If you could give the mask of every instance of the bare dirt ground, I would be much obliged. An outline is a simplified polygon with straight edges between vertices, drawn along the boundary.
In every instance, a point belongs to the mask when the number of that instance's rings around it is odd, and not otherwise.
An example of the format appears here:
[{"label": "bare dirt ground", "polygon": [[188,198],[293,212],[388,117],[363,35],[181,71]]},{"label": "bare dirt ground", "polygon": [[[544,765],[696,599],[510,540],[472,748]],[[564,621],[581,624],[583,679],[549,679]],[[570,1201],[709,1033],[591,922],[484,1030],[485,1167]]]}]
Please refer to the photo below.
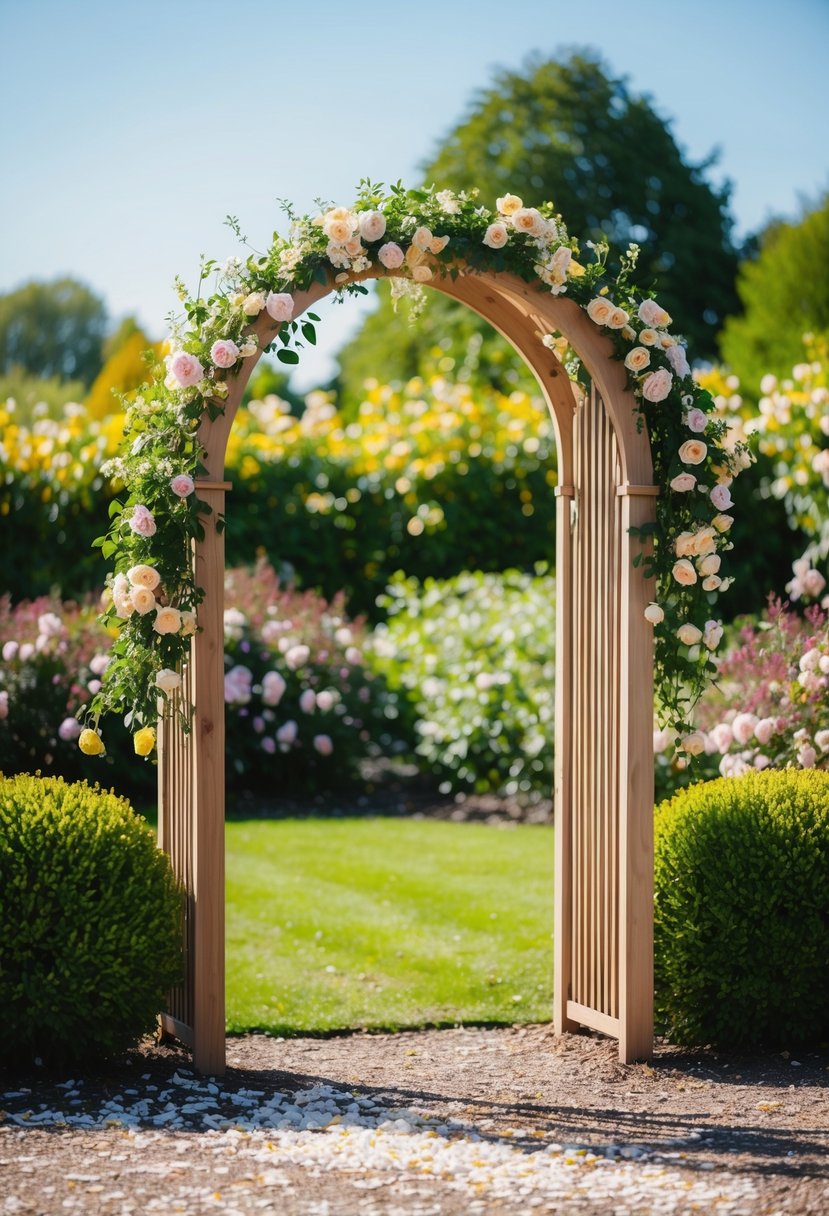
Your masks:
[{"label": "bare dirt ground", "polygon": [[[790,1214],[820,1216],[829,1211],[829,1052],[740,1058],[704,1050],[688,1053],[660,1043],[650,1064],[620,1065],[615,1044],[594,1035],[555,1037],[550,1026],[515,1026],[281,1040],[258,1035],[228,1039],[228,1072],[211,1090],[190,1071],[186,1052],[149,1043],[96,1076],[58,1077],[43,1071],[0,1075],[0,1212],[49,1216],[83,1210],[89,1213],[272,1213],[284,1216],[453,1216],[480,1213],[515,1216],[525,1212]],[[71,1110],[92,1115],[89,1127],[54,1125]]]}]

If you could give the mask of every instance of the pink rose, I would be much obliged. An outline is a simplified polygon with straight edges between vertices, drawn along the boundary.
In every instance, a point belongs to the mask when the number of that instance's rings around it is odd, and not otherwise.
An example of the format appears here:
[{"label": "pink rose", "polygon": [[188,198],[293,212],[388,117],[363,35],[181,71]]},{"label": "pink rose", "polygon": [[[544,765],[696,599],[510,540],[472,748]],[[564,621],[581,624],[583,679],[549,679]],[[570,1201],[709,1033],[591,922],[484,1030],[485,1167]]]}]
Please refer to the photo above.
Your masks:
[{"label": "pink rose", "polygon": [[172,491],[175,495],[183,499],[187,497],[194,492],[195,484],[193,478],[186,474],[180,474],[172,478],[169,484]]},{"label": "pink rose", "polygon": [[816,750],[812,746],[807,744],[800,748],[798,752],[798,761],[803,768],[813,768],[816,762],[817,756]]},{"label": "pink rose", "polygon": [[638,310],[638,317],[646,326],[654,328],[663,328],[671,323],[671,317],[654,299],[647,299],[642,302]]},{"label": "pink rose", "polygon": [[758,721],[754,729],[754,737],[761,746],[767,745],[775,732],[776,726],[776,720],[771,718],[765,718]]},{"label": "pink rose", "polygon": [[265,754],[274,754],[276,750],[276,743],[271,737],[267,736],[261,740],[261,749],[267,753]]},{"label": "pink rose", "polygon": [[198,359],[193,355],[179,350],[170,358],[169,371],[178,382],[181,387],[191,387],[197,385],[205,376],[204,369]]},{"label": "pink rose", "polygon": [[296,741],[298,734],[298,727],[296,721],[290,720],[282,725],[276,732],[276,738],[279,743],[286,746],[290,746]]},{"label": "pink rose", "polygon": [[286,689],[287,685],[285,679],[277,671],[270,671],[265,674],[262,683],[262,699],[263,703],[270,706],[274,706],[278,705]]},{"label": "pink rose", "polygon": [[131,529],[136,534],[147,538],[152,536],[157,532],[157,527],[153,515],[146,506],[139,504],[134,507],[128,522]]},{"label": "pink rose", "polygon": [[75,718],[67,717],[61,723],[58,729],[58,734],[61,740],[66,741],[73,741],[78,738],[81,732],[81,725]]},{"label": "pink rose", "polygon": [[313,712],[316,707],[316,697],[313,689],[305,689],[301,694],[299,700],[299,706],[303,713],[309,714]]},{"label": "pink rose", "polygon": [[313,745],[316,751],[321,755],[326,756],[330,756],[334,750],[331,738],[327,735],[316,735],[313,740]]},{"label": "pink rose", "polygon": [[729,486],[718,484],[711,490],[710,497],[711,503],[719,511],[724,511],[730,508],[734,505],[730,494]]},{"label": "pink rose", "polygon": [[481,242],[492,249],[498,249],[502,248],[507,244],[508,238],[508,230],[506,225],[500,221],[489,225]]},{"label": "pink rose", "polygon": [[705,431],[707,424],[707,419],[706,414],[701,410],[696,408],[689,411],[686,420],[686,424],[691,431],[695,433],[701,433]]},{"label": "pink rose", "polygon": [[330,711],[335,703],[335,695],[329,690],[323,690],[316,695],[316,700],[318,708],[325,712]]},{"label": "pink rose", "polygon": [[655,403],[662,401],[669,395],[673,382],[673,378],[670,372],[663,368],[659,368],[646,377],[642,385],[642,393],[646,400]]},{"label": "pink rose", "polygon": [[670,483],[670,488],[676,492],[687,492],[693,490],[696,484],[696,477],[690,473],[682,473],[673,478]]},{"label": "pink rose", "polygon": [[240,354],[240,348],[231,339],[220,339],[215,342],[211,348],[211,358],[216,367],[226,369],[232,367],[236,362]]},{"label": "pink rose", "polygon": [[750,713],[740,713],[733,719],[732,728],[734,738],[739,745],[743,746],[747,744],[754,734],[755,729],[758,724],[758,720],[756,716]]},{"label": "pink rose", "polygon": [[370,242],[378,240],[384,235],[386,228],[386,220],[381,212],[375,210],[361,213],[358,218],[360,235],[365,241]]},{"label": "pink rose", "polygon": [[709,736],[714,744],[716,751],[720,753],[727,752],[733,741],[733,733],[731,727],[726,723],[719,723],[709,732]]},{"label": "pink rose", "polygon": [[691,375],[691,371],[684,347],[677,343],[669,347],[666,351],[666,356],[675,374],[680,378],[685,378]]},{"label": "pink rose", "polygon": [[680,446],[678,453],[680,460],[685,464],[699,465],[705,460],[707,453],[707,445],[700,440],[688,440]]},{"label": "pink rose", "polygon": [[289,293],[279,293],[269,292],[265,304],[266,310],[273,320],[279,322],[285,322],[292,319],[294,307],[294,299]]},{"label": "pink rose", "polygon": [[398,269],[403,263],[404,259],[404,255],[403,251],[399,245],[393,242],[389,242],[380,247],[378,251],[378,259],[385,268],[390,269]]}]

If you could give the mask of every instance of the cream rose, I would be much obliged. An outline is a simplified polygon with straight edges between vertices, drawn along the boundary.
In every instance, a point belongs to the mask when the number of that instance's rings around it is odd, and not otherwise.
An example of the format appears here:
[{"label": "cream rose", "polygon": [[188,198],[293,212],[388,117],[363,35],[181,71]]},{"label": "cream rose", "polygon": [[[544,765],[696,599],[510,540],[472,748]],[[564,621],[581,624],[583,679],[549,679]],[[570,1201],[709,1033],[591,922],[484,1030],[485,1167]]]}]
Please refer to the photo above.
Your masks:
[{"label": "cream rose", "polygon": [[625,367],[634,372],[640,372],[650,365],[650,353],[642,346],[637,346],[627,353],[624,361]]},{"label": "cream rose", "polygon": [[144,564],[140,564],[130,568],[127,572],[127,578],[130,585],[134,587],[139,586],[147,588],[153,592],[159,586],[160,580],[160,576],[153,566]]},{"label": "cream rose", "polygon": [[699,755],[705,750],[705,737],[700,731],[696,731],[684,736],[681,740],[681,747],[688,755]]},{"label": "cream rose", "polygon": [[502,248],[507,244],[508,238],[508,231],[507,226],[503,223],[498,222],[489,225],[483,238],[483,244],[493,249],[498,249]]},{"label": "cream rose", "polygon": [[257,291],[248,294],[244,299],[242,303],[242,311],[248,316],[258,316],[265,306],[265,293],[261,291]]},{"label": "cream rose", "polygon": [[354,221],[354,217],[344,218],[333,218],[327,217],[323,224],[323,232],[332,243],[339,244],[345,244],[352,236],[356,226]]},{"label": "cream rose", "polygon": [[164,692],[169,694],[175,692],[181,687],[182,679],[178,673],[171,669],[163,668],[157,673],[155,681],[156,686]]},{"label": "cream rose", "polygon": [[664,611],[659,604],[652,602],[645,608],[644,613],[645,618],[650,624],[655,625],[661,623],[664,619]]},{"label": "cream rose", "polygon": [[642,394],[645,399],[653,403],[661,402],[669,395],[673,382],[673,378],[670,372],[664,368],[659,368],[646,377],[642,385]]},{"label": "cream rose", "polygon": [[374,210],[359,214],[359,229],[360,235],[365,241],[370,242],[378,240],[386,233],[386,219],[380,211]]},{"label": "cream rose", "polygon": [[423,252],[427,252],[433,238],[433,234],[428,227],[422,226],[416,229],[412,237],[412,246],[417,249]]},{"label": "cream rose", "polygon": [[681,445],[678,452],[680,460],[685,464],[697,465],[702,463],[705,459],[707,454],[707,446],[702,440],[689,440]]},{"label": "cream rose", "polygon": [[696,626],[691,623],[684,623],[676,632],[676,636],[683,645],[690,646],[696,645],[703,639],[703,632]]},{"label": "cream rose", "polygon": [[707,592],[712,592],[717,590],[720,586],[722,580],[716,575],[711,575],[704,578],[701,585],[703,590]]},{"label": "cream rose", "polygon": [[629,315],[625,310],[620,307],[614,307],[607,322],[608,327],[615,330],[622,330],[627,324],[629,319]]},{"label": "cream rose", "polygon": [[698,529],[694,536],[694,550],[697,556],[704,556],[715,551],[716,545],[716,534],[714,529],[707,525],[706,527]]},{"label": "cream rose", "polygon": [[686,559],[681,559],[674,564],[672,572],[674,578],[681,586],[689,586],[694,585],[697,581],[697,573],[690,561]]},{"label": "cream rose", "polygon": [[141,615],[145,615],[156,607],[156,599],[152,590],[145,586],[138,585],[132,587],[129,597],[135,611]]},{"label": "cream rose", "polygon": [[688,531],[684,531],[677,536],[674,542],[674,551],[678,557],[687,557],[695,555],[696,549],[696,533]]},{"label": "cream rose", "polygon": [[413,267],[411,272],[413,281],[422,283],[427,282],[432,279],[433,275],[432,269],[425,265],[420,264]]},{"label": "cream rose", "polygon": [[516,231],[539,237],[547,234],[547,222],[536,208],[522,208],[515,209],[511,216],[511,222]]},{"label": "cream rose", "polygon": [[586,310],[589,318],[599,325],[607,325],[615,307],[606,297],[596,297],[588,303]]},{"label": "cream rose", "polygon": [[168,606],[157,608],[153,629],[159,634],[171,634],[179,632],[182,622],[182,616],[178,609]]},{"label": "cream rose", "polygon": [[734,522],[733,517],[723,514],[718,514],[712,521],[712,526],[720,533],[725,533],[729,531]]},{"label": "cream rose", "polygon": [[639,333],[639,341],[646,346],[653,346],[658,344],[659,336],[653,329],[646,328]]},{"label": "cream rose", "polygon": [[192,611],[184,609],[181,613],[181,632],[182,636],[191,636],[196,632],[197,624],[196,614]]},{"label": "cream rose", "polygon": [[512,194],[508,194],[504,196],[496,199],[496,206],[498,213],[508,217],[514,215],[515,212],[523,208],[523,202],[521,198]]}]

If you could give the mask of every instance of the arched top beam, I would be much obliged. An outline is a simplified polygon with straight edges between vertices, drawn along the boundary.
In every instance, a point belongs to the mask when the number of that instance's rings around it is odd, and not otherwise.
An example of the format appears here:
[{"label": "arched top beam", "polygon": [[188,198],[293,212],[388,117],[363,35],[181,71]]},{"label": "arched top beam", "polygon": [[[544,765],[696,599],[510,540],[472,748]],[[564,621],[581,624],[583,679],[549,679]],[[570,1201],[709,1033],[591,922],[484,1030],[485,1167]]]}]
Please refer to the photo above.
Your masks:
[{"label": "arched top beam", "polygon": [[[646,432],[637,430],[632,397],[628,392],[624,367],[615,357],[611,340],[600,332],[577,303],[508,274],[463,272],[455,276],[436,276],[428,286],[467,305],[489,323],[513,345],[533,373],[546,400],[554,422],[560,462],[559,474],[562,484],[572,483],[570,436],[575,405],[574,391],[557,357],[541,340],[547,333],[559,331],[577,353],[602,396],[616,432],[624,481],[644,486],[652,483],[651,455]],[[206,452],[205,463],[209,479],[223,479],[226,448],[234,419],[260,354],[245,360],[237,376],[228,379],[229,393],[222,412],[214,420],[204,419],[199,434]],[[294,294],[294,319],[339,287],[331,282],[313,284],[307,291]],[[280,326],[263,310],[251,328],[260,341],[260,353],[274,338]],[[390,277],[387,271],[375,267],[351,281]]]}]

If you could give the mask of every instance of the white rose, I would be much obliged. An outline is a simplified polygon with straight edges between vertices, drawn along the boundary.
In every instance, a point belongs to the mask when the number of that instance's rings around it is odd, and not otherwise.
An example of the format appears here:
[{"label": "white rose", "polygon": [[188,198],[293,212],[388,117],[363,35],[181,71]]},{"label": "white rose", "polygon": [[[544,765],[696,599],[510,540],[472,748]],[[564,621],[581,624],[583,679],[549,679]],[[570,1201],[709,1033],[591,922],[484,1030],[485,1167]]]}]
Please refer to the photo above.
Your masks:
[{"label": "white rose", "polygon": [[172,693],[176,691],[181,687],[182,679],[178,673],[171,669],[164,668],[157,673],[155,682],[157,687],[166,693]]},{"label": "white rose", "polygon": [[360,235],[366,242],[372,242],[380,239],[386,231],[386,220],[381,212],[375,210],[361,213],[359,217],[359,229]]},{"label": "white rose", "polygon": [[487,229],[482,241],[483,244],[493,249],[498,249],[502,248],[507,244],[508,238],[508,230],[506,225],[502,223],[492,223]]},{"label": "white rose", "polygon": [[258,316],[265,306],[265,293],[261,291],[256,291],[248,294],[244,299],[242,303],[242,311],[248,316]]},{"label": "white rose", "polygon": [[644,611],[645,620],[654,625],[661,623],[664,619],[664,611],[659,604],[653,602],[648,605]]}]

